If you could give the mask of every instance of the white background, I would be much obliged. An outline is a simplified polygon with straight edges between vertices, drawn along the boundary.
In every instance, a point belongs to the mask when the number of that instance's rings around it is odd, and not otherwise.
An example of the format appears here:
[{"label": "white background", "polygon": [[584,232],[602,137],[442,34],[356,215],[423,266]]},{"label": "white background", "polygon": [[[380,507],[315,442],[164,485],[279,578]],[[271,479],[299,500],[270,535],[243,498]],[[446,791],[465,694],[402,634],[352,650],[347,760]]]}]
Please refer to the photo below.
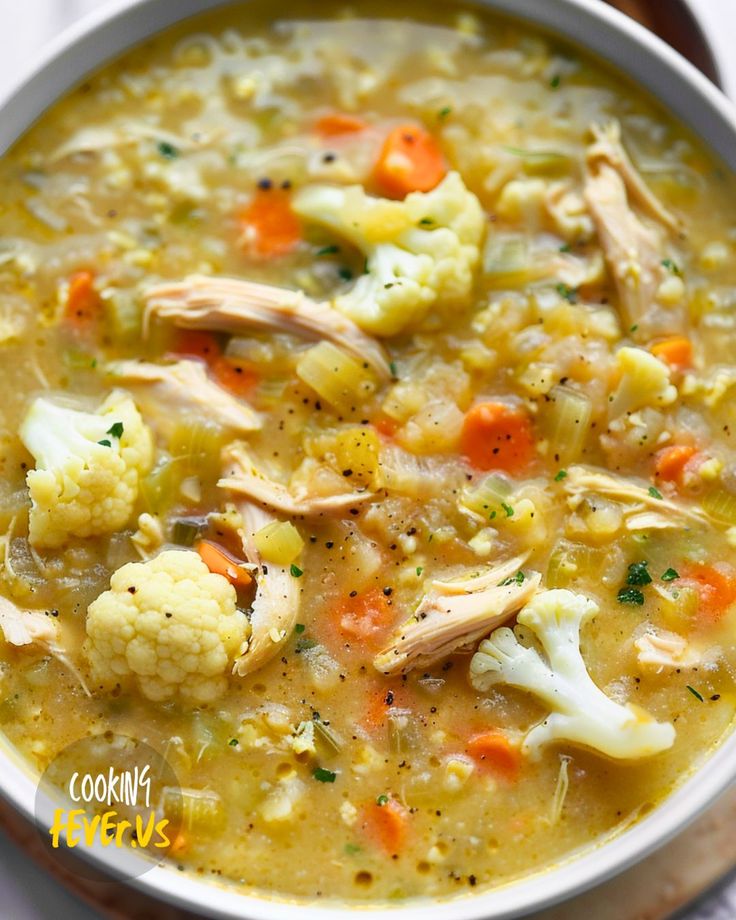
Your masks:
[{"label": "white background", "polygon": [[[60,32],[65,26],[86,13],[103,5],[106,0],[0,0],[0,88],[12,81],[29,64],[40,45]],[[30,863],[0,831],[0,917],[9,920],[98,920],[97,915]],[[688,0],[704,27],[717,56],[725,90],[736,101],[736,0]],[[687,920],[733,920],[736,916],[736,882],[705,901],[687,915]],[[665,5],[671,0],[658,0]]]}]

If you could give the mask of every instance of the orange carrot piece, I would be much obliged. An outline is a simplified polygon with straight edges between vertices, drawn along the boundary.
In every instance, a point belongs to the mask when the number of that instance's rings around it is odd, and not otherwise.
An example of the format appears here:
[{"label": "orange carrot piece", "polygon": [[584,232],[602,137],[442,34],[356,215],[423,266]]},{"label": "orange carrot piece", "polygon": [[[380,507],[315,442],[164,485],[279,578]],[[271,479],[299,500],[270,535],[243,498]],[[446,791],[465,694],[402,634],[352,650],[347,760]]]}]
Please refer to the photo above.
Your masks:
[{"label": "orange carrot piece", "polygon": [[415,124],[403,124],[395,127],[388,135],[385,140],[374,169],[373,177],[380,190],[391,197],[403,198],[412,191],[429,191],[436,187],[446,174],[447,165],[441,150],[433,136],[420,126]]},{"label": "orange carrot piece", "polygon": [[394,683],[388,684],[384,683],[378,690],[369,696],[368,705],[361,723],[363,727],[371,731],[379,730],[386,725],[386,718],[393,708],[406,709],[406,687],[402,684]]},{"label": "orange carrot piece", "polygon": [[698,453],[697,449],[691,445],[680,444],[667,447],[657,453],[655,460],[655,476],[662,481],[675,483],[677,485],[682,485],[684,473],[687,465]]},{"label": "orange carrot piece", "polygon": [[675,336],[656,343],[650,347],[651,353],[670,366],[673,370],[685,370],[692,367],[693,355],[693,349],[691,341],[683,336]]},{"label": "orange carrot piece", "polygon": [[394,436],[399,426],[398,422],[388,416],[380,416],[374,419],[372,424],[379,434],[385,437],[390,438]]},{"label": "orange carrot piece", "polygon": [[363,810],[362,828],[370,840],[379,847],[388,855],[398,855],[405,845],[408,834],[409,812],[397,799],[389,798],[381,804],[374,802],[367,805]]},{"label": "orange carrot piece", "polygon": [[324,137],[329,138],[342,135],[357,133],[363,131],[367,127],[367,123],[359,117],[348,113],[338,112],[332,112],[321,116],[315,123],[314,127],[316,132]]},{"label": "orange carrot piece", "polygon": [[190,330],[179,330],[169,352],[172,356],[198,358],[210,364],[218,359],[222,353],[218,340],[214,334],[206,331]]},{"label": "orange carrot piece", "polygon": [[736,571],[725,563],[710,565],[699,563],[693,563],[678,567],[680,576],[674,584],[684,587],[694,587],[698,594],[698,616],[705,625],[718,622],[724,615],[732,604],[736,603]]},{"label": "orange carrot piece", "polygon": [[238,397],[246,398],[250,396],[258,382],[258,376],[255,371],[247,367],[236,359],[220,355],[211,365],[212,374],[219,385]]},{"label": "orange carrot piece", "polygon": [[241,568],[239,562],[220,546],[210,541],[203,540],[197,544],[196,549],[205,564],[211,573],[222,575],[236,587],[243,588],[248,587],[252,582],[251,576]]},{"label": "orange carrot piece", "polygon": [[240,241],[244,249],[248,254],[264,259],[278,258],[292,251],[297,245],[301,237],[301,229],[300,222],[290,207],[290,195],[282,189],[270,188],[258,188],[249,204],[238,214],[238,222],[241,229]]},{"label": "orange carrot piece", "polygon": [[394,620],[393,609],[388,597],[377,587],[356,596],[346,598],[336,607],[335,614],[338,630],[345,637],[359,640],[361,644],[373,645],[381,640]]},{"label": "orange carrot piece", "polygon": [[73,274],[69,279],[68,288],[64,312],[64,317],[70,324],[79,328],[87,327],[99,317],[102,306],[102,301],[95,285],[95,278],[92,272],[83,270]]},{"label": "orange carrot piece", "polygon": [[530,464],[534,456],[534,437],[530,418],[523,409],[496,402],[484,402],[475,405],[466,413],[461,434],[461,451],[472,465],[481,470],[499,469],[511,473],[521,472]]},{"label": "orange carrot piece", "polygon": [[469,739],[465,752],[472,758],[481,769],[499,775],[508,780],[512,781],[517,779],[523,757],[517,747],[513,746],[505,734],[499,731],[492,730],[475,735]]}]

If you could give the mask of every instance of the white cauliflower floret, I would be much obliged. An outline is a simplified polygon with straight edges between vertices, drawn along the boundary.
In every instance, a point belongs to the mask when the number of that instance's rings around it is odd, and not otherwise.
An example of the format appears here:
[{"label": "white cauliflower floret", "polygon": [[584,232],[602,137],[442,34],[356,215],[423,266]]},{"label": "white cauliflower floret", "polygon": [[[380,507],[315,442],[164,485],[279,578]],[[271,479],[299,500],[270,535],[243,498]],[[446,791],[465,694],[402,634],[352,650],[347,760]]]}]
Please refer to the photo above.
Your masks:
[{"label": "white cauliflower floret", "polygon": [[391,336],[421,322],[434,304],[455,303],[468,296],[472,287],[474,270],[479,261],[484,225],[483,211],[477,199],[465,186],[459,174],[452,172],[432,192],[412,192],[402,202],[368,196],[362,186],[343,187],[324,185],[307,186],[294,197],[293,208],[302,217],[332,229],[362,250],[366,257],[366,270],[347,293],[335,298],[335,306],[362,328],[376,335]]},{"label": "white cauliflower floret", "polygon": [[645,407],[653,407],[658,408],[672,404],[677,397],[677,389],[670,383],[670,371],[667,365],[649,352],[636,347],[622,347],[616,354],[616,362],[620,375],[618,386],[613,394],[609,408],[611,418],[616,418],[626,413],[632,413]]},{"label": "white cauliflower floret", "polygon": [[84,648],[95,680],[103,687],[135,684],[148,699],[160,701],[178,698],[191,704],[207,703],[216,699],[227,689],[226,673],[247,645],[251,629],[246,616],[236,607],[236,591],[225,577],[210,572],[197,553],[187,550],[170,550],[147,562],[126,564],[113,574],[109,588],[89,606],[86,624],[87,638]]},{"label": "white cauliflower floret", "polygon": [[671,724],[657,722],[645,711],[630,704],[622,705],[611,700],[595,685],[586,668],[580,649],[580,627],[585,620],[598,612],[598,606],[587,598],[564,589],[556,589],[538,593],[519,615],[518,622],[532,630],[542,646],[547,661],[533,648],[523,646],[511,629],[504,627],[496,630],[482,643],[470,662],[470,681],[478,691],[486,691],[496,683],[505,683],[533,693],[551,709],[551,714],[527,733],[521,750],[533,755],[546,743],[562,740],[590,747],[613,758],[639,758],[661,752],[673,745],[675,730]]},{"label": "white cauliflower floret", "polygon": [[92,537],[119,531],[129,522],[138,496],[140,479],[150,469],[153,458],[152,438],[132,400],[125,394],[113,392],[94,413],[75,410],[54,403],[42,397],[35,400],[26,415],[19,432],[25,446],[35,458],[36,468],[26,475],[32,504],[29,525],[29,540],[34,547],[60,547],[71,537]]}]

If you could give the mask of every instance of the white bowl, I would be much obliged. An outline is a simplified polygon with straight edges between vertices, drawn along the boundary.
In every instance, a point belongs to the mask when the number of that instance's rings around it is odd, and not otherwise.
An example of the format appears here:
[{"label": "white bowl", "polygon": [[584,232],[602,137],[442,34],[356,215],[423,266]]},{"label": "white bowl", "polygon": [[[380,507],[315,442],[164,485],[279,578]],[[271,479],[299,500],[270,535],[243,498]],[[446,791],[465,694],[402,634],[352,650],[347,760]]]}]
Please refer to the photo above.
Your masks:
[{"label": "white bowl", "polygon": [[[130,883],[147,894],[207,916],[256,920],[373,920],[391,915],[399,920],[509,920],[557,903],[613,876],[639,860],[677,834],[736,779],[736,734],[731,734],[700,769],[656,809],[624,833],[552,868],[492,891],[478,893],[442,903],[421,902],[381,909],[334,907],[324,903],[304,904],[282,899],[240,894],[235,888],[217,887],[163,866],[154,868]],[[651,33],[598,0],[480,0],[487,6],[550,29],[608,60],[645,87],[707,143],[731,169],[736,169],[736,111],[721,93],[690,64]],[[154,33],[193,14],[222,5],[224,0],[116,0],[73,26],[50,45],[19,82],[0,99],[0,153],[4,152],[60,95],[112,57]],[[0,735],[3,763],[0,772],[0,794],[30,820],[34,820],[35,779],[9,742]],[[90,857],[101,870],[115,862],[115,852],[100,851]]]}]

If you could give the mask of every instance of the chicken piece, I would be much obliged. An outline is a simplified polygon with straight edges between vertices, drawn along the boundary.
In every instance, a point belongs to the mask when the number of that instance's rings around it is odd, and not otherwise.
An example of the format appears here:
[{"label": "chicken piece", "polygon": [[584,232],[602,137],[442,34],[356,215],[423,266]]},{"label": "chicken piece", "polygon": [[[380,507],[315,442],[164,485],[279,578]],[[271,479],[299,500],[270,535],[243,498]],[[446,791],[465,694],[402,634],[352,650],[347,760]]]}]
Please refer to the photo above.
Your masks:
[{"label": "chicken piece", "polygon": [[395,630],[388,644],[373,660],[374,667],[385,675],[408,671],[415,667],[425,667],[468,645],[472,645],[508,619],[532,598],[540,584],[541,576],[535,572],[519,578],[518,574],[527,556],[517,556],[479,575],[469,575],[453,581],[434,580],[412,616]]},{"label": "chicken piece", "polygon": [[263,424],[258,413],[241,400],[236,398],[222,388],[208,376],[202,363],[194,360],[180,360],[175,363],[163,365],[133,360],[111,362],[107,367],[109,373],[128,388],[135,391],[136,400],[146,411],[146,415],[151,416],[164,427],[172,424],[170,409],[202,415],[220,425],[237,432],[248,432],[260,429]]},{"label": "chicken piece", "polygon": [[375,494],[367,490],[329,495],[311,495],[303,486],[292,491],[288,487],[269,478],[257,467],[242,444],[237,442],[226,447],[224,459],[228,466],[227,474],[217,482],[219,487],[247,497],[256,504],[270,508],[290,516],[305,516],[310,517],[341,512],[372,499]]},{"label": "chicken piece", "polygon": [[703,660],[699,652],[688,643],[686,639],[679,635],[669,631],[651,629],[634,641],[634,645],[638,652],[637,661],[642,668],[653,667],[658,674],[665,668],[674,669],[695,667]]},{"label": "chicken piece", "polygon": [[91,695],[77,668],[73,664],[59,643],[59,628],[57,620],[48,613],[38,610],[28,610],[19,608],[6,598],[0,596],[0,630],[6,642],[17,647],[33,646],[54,657],[68,669],[77,679],[87,695]]},{"label": "chicken piece", "polygon": [[145,337],[153,317],[171,320],[180,328],[203,329],[238,334],[247,329],[280,331],[318,340],[327,339],[372,367],[383,380],[391,378],[389,362],[383,349],[375,339],[365,333],[351,320],[329,305],[311,300],[301,292],[232,278],[211,278],[196,275],[179,282],[169,282],[150,288],[145,294],[146,304],[143,327]]},{"label": "chicken piece", "polygon": [[291,573],[289,568],[271,563],[264,565],[254,542],[254,535],[276,519],[272,514],[249,502],[244,502],[237,506],[242,522],[241,536],[247,560],[254,568],[257,587],[250,620],[251,634],[246,651],[235,660],[232,673],[241,677],[256,671],[274,657],[284,643],[292,636],[297,620],[300,603],[299,581]]},{"label": "chicken piece", "polygon": [[596,494],[624,503],[624,515],[628,528],[632,530],[642,530],[647,523],[647,518],[642,516],[646,513],[652,512],[654,516],[648,522],[657,529],[663,529],[662,517],[670,514],[675,520],[675,526],[683,527],[683,520],[703,524],[707,523],[707,516],[699,509],[664,497],[655,489],[649,489],[629,479],[612,475],[604,471],[583,466],[573,466],[567,470],[568,475],[563,482],[563,488],[569,497],[568,502],[571,508],[575,509],[586,494]]},{"label": "chicken piece", "polygon": [[656,301],[657,293],[668,272],[662,263],[662,241],[658,232],[653,226],[645,225],[630,207],[630,198],[669,230],[677,230],[677,221],[655,198],[636,171],[621,144],[619,125],[613,123],[605,128],[594,126],[595,142],[588,148],[585,184],[585,197],[620,298],[625,323],[636,339],[647,342],[653,335],[675,332],[681,328],[683,319],[680,310],[661,307]]}]

